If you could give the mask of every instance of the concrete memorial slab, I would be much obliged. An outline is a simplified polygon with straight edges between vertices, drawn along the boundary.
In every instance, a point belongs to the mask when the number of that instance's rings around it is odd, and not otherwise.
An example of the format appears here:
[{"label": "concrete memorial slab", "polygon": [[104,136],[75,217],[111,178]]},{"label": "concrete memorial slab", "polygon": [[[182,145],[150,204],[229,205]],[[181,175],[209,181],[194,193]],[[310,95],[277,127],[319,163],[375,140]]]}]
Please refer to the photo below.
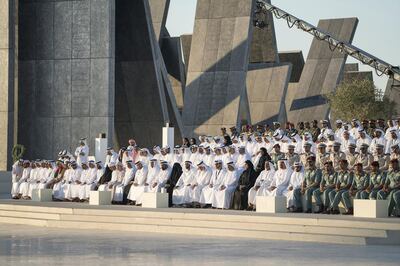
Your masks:
[{"label": "concrete memorial slab", "polygon": [[272,124],[272,122],[277,121],[284,123],[287,119],[286,114],[285,101],[291,70],[291,64],[251,64],[247,73],[246,85],[250,112],[250,116],[252,124]]},{"label": "concrete memorial slab", "polygon": [[[343,71],[346,59],[346,56],[337,51],[332,51],[328,44],[320,41],[314,38],[299,83],[297,87],[296,94],[291,104],[290,111],[287,119],[295,124],[300,121],[310,121],[314,119],[318,120],[327,118],[328,114],[328,106],[323,95],[334,91],[341,80],[343,76]],[[334,19],[320,20],[318,27],[343,41],[352,42],[358,22],[358,18],[345,18],[341,19]]]},{"label": "concrete memorial slab", "polygon": [[161,53],[153,28],[150,13],[150,8],[148,2],[143,0],[135,1],[122,0],[116,2],[116,67],[115,71],[116,83],[115,114],[115,124],[117,145],[124,145],[127,139],[133,137],[144,147],[150,147],[157,143],[161,143],[162,137],[161,128],[168,122],[174,125],[178,135],[180,131],[178,126],[180,122],[179,113],[177,109],[175,100]]},{"label": "concrete memorial slab", "polygon": [[20,1],[19,12],[19,83],[19,93],[18,139],[27,149],[26,158],[54,158],[59,150],[66,149],[73,151],[77,145],[80,138],[87,137],[90,150],[95,151],[95,139],[99,133],[105,133],[110,144],[113,138],[114,100],[114,22],[114,1],[97,1],[84,0],[80,1]]},{"label": "concrete memorial slab", "polygon": [[251,33],[250,28],[252,15],[254,8],[254,1],[247,0],[219,1],[201,0],[197,2],[196,15],[189,62],[184,102],[187,107],[183,111],[183,122],[186,135],[201,134],[218,134],[221,126],[229,127],[239,125],[239,116],[240,98],[245,89],[247,66],[249,61],[251,42]]},{"label": "concrete memorial slab", "polygon": [[294,83],[299,82],[304,66],[305,63],[302,51],[281,51],[283,52],[279,52],[279,59],[280,63],[291,63],[292,65],[292,69],[290,79],[290,83]]}]

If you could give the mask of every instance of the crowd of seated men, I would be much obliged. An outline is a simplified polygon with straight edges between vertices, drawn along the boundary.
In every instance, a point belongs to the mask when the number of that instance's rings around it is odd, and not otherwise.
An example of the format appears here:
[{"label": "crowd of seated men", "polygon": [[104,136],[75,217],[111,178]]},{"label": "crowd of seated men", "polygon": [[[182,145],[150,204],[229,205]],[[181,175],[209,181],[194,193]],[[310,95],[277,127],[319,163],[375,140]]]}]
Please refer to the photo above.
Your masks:
[{"label": "crowd of seated men", "polygon": [[11,194],[14,199],[31,199],[33,189],[53,189],[53,199],[57,201],[88,201],[92,190],[111,191],[113,204],[128,204],[140,206],[144,192],[169,192],[170,205],[176,207],[195,207],[246,210],[256,210],[256,196],[286,196],[288,212],[339,214],[339,203],[343,204],[346,214],[353,214],[352,199],[367,199],[388,200],[388,215],[397,216],[400,205],[399,136],[398,120],[368,120],[360,121],[353,119],[349,124],[338,119],[333,129],[328,120],[307,122],[301,122],[296,126],[290,123],[283,126],[277,122],[272,125],[245,126],[239,131],[233,126],[229,133],[223,127],[219,136],[201,136],[197,139],[183,139],[182,144],[174,147],[164,147],[154,146],[151,150],[139,147],[132,138],[126,146],[117,151],[108,147],[105,162],[88,160],[89,149],[85,139],[81,140],[73,155],[65,150],[59,152],[57,160],[19,160],[14,164],[12,173],[13,183]]}]

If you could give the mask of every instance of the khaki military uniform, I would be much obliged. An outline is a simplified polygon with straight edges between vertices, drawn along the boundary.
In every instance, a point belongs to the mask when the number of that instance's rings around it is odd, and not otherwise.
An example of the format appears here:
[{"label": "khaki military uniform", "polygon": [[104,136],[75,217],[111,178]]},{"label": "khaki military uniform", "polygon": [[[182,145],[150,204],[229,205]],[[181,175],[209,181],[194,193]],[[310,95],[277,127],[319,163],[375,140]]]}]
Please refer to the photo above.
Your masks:
[{"label": "khaki military uniform", "polygon": [[389,169],[389,165],[390,159],[389,155],[381,154],[383,155],[374,155],[373,157],[373,161],[375,161],[379,162],[379,166],[381,171],[387,171]]},{"label": "khaki military uniform", "polygon": [[310,153],[301,153],[300,156],[300,162],[304,165],[302,166],[307,166],[307,158],[311,156],[315,156],[316,155],[312,152],[308,152]]},{"label": "khaki military uniform", "polygon": [[318,152],[316,156],[316,167],[321,169],[323,168],[325,163],[329,161],[330,161],[330,155],[329,153],[321,154]]},{"label": "khaki military uniform", "polygon": [[338,152],[334,152],[330,153],[330,160],[332,161],[335,171],[339,171],[340,167],[339,166],[339,162],[346,159],[346,154],[340,151]]},{"label": "khaki military uniform", "polygon": [[288,162],[289,166],[293,167],[294,163],[299,162],[300,162],[300,155],[296,153],[291,154],[287,153],[286,154],[286,158]]},{"label": "khaki military uniform", "polygon": [[373,161],[373,156],[370,154],[369,153],[365,154],[360,153],[357,157],[356,161],[356,165],[357,163],[361,163],[363,167],[363,170],[368,172],[370,169],[370,165]]},{"label": "khaki military uniform", "polygon": [[351,153],[347,151],[345,154],[346,154],[346,158],[349,164],[349,170],[353,170],[354,168],[354,166],[356,162],[357,157],[359,154],[360,153],[356,152],[353,154],[351,154]]}]

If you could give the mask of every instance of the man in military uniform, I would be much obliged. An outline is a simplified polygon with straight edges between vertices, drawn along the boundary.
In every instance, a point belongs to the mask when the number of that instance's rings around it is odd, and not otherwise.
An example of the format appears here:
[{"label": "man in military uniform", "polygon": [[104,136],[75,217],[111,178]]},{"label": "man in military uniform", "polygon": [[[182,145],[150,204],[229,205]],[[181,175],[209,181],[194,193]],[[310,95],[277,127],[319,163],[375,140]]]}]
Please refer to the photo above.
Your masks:
[{"label": "man in military uniform", "polygon": [[373,136],[374,133],[376,129],[376,121],[374,120],[369,120],[369,127],[367,131],[367,133],[369,136]]},{"label": "man in military uniform", "polygon": [[339,170],[336,182],[336,188],[329,193],[330,203],[331,201],[330,209],[330,213],[333,214],[340,214],[339,208],[338,206],[342,199],[342,197],[343,193],[347,192],[351,186],[352,184],[353,174],[348,169],[348,164],[347,160],[344,159],[339,161],[340,170]]},{"label": "man in military uniform", "polygon": [[341,153],[340,146],[341,145],[339,142],[335,142],[333,145],[333,151],[334,152],[330,153],[330,160],[332,161],[335,171],[339,171],[340,170],[340,166],[339,165],[341,160],[345,160],[346,159],[346,155],[342,152]]},{"label": "man in military uniform", "polygon": [[300,156],[300,161],[304,166],[307,165],[307,158],[311,156],[314,156],[315,158],[315,154],[312,152],[311,151],[311,143],[307,142],[306,141],[303,145],[304,153],[301,153]]},{"label": "man in military uniform", "polygon": [[[336,184],[337,172],[334,171],[333,164],[331,161],[326,161],[324,164],[324,169],[322,173],[320,188],[315,190],[314,189],[313,196],[314,197],[317,207],[318,205],[318,213],[323,212],[326,214],[328,209],[330,205],[329,194],[331,191],[335,189]],[[321,200],[321,196],[322,194],[322,198]]]},{"label": "man in military uniform", "polygon": [[346,154],[346,160],[348,161],[349,165],[349,170],[353,171],[356,160],[359,154],[360,153],[356,152],[356,144],[352,143],[351,142],[348,146],[348,151],[344,154]]},{"label": "man in military uniform", "polygon": [[399,161],[396,159],[394,159],[390,161],[390,168],[391,170],[387,173],[386,180],[382,189],[378,193],[377,198],[378,200],[382,200],[386,199],[389,201],[388,210],[388,215],[391,216],[396,208],[399,209],[400,207],[400,180]]},{"label": "man in military uniform", "polygon": [[366,199],[368,198],[368,194],[366,190],[369,184],[369,175],[363,170],[363,166],[362,163],[357,163],[355,166],[355,171],[353,177],[353,181],[351,186],[349,190],[343,193],[342,196],[343,203],[346,209],[346,213],[343,214],[348,215],[354,214],[353,213],[353,205],[351,199],[351,198],[358,199]]},{"label": "man in military uniform", "polygon": [[377,197],[377,193],[382,189],[385,182],[386,177],[385,173],[380,170],[380,167],[379,162],[375,161],[371,163],[371,169],[369,181],[369,185],[366,190],[368,194],[369,199],[371,199],[375,200]]},{"label": "man in military uniform", "polygon": [[305,126],[303,122],[299,122],[297,125],[298,131],[298,133],[301,137],[306,131]]},{"label": "man in military uniform", "polygon": [[389,169],[389,165],[390,159],[389,155],[385,154],[384,153],[384,145],[380,144],[376,144],[376,148],[375,155],[373,155],[373,161],[375,161],[379,162],[381,172],[382,171],[386,171]]},{"label": "man in military uniform", "polygon": [[295,146],[292,144],[290,144],[286,147],[288,147],[288,153],[286,154],[286,158],[288,163],[290,167],[293,167],[294,163],[299,162],[300,162],[300,156],[296,153],[295,152]]},{"label": "man in military uniform", "polygon": [[306,208],[305,213],[312,213],[312,196],[314,191],[319,188],[321,180],[322,173],[320,169],[316,168],[316,158],[313,154],[307,158],[307,165],[305,169],[303,182],[302,186],[294,191],[294,201],[296,202],[296,206],[302,206],[301,201],[302,203],[302,195],[306,196]]},{"label": "man in military uniform", "polygon": [[285,158],[285,154],[281,152],[280,147],[280,146],[277,142],[273,147],[273,153],[272,151],[270,155],[271,157],[271,161],[276,169],[277,169],[278,166],[277,165],[278,161],[281,160]]},{"label": "man in military uniform", "polygon": [[364,143],[360,145],[360,154],[357,156],[356,163],[361,163],[363,166],[364,171],[367,171],[367,173],[370,169],[370,165],[373,161],[373,156],[368,152],[369,146],[368,144]]},{"label": "man in military uniform", "polygon": [[318,146],[318,151],[316,157],[316,167],[320,169],[322,169],[325,163],[325,162],[330,161],[330,154],[326,152],[326,144],[322,143],[319,143]]},{"label": "man in military uniform", "polygon": [[385,125],[385,120],[383,119],[378,119],[377,122],[378,126],[377,124],[377,128],[379,128],[384,132],[386,132],[387,128],[386,123]]},{"label": "man in military uniform", "polygon": [[311,133],[314,143],[315,142],[317,141],[319,134],[320,136],[321,131],[319,127],[318,126],[318,122],[317,120],[313,120],[312,125],[312,127],[309,132]]},{"label": "man in military uniform", "polygon": [[395,144],[391,146],[390,160],[395,159],[396,159],[400,160],[400,148],[398,144]]},{"label": "man in military uniform", "polygon": [[310,122],[306,121],[308,122],[304,122],[304,133],[303,134],[306,132],[310,132],[311,130]]}]

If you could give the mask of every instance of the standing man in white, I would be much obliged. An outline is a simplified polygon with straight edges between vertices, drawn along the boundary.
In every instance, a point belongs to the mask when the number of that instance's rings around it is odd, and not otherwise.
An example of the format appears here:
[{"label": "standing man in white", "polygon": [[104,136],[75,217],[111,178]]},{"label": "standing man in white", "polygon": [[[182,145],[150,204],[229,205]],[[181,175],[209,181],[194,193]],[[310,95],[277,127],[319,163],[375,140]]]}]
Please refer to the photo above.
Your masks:
[{"label": "standing man in white", "polygon": [[81,138],[79,144],[79,145],[76,149],[74,154],[77,159],[77,165],[81,167],[82,163],[86,163],[88,162],[89,148],[86,143],[86,138]]}]

